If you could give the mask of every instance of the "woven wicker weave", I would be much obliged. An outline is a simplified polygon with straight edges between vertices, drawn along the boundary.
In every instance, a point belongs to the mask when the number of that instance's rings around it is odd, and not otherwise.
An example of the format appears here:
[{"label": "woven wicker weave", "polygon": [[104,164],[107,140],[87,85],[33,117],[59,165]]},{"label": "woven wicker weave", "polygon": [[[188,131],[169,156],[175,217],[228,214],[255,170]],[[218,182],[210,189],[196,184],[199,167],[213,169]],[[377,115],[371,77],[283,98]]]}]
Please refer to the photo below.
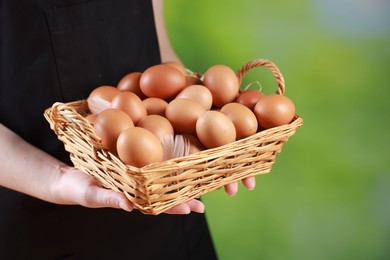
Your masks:
[{"label": "woven wicker weave", "polygon": [[[276,155],[281,152],[282,146],[303,122],[302,118],[296,115],[290,124],[268,129],[246,138],[217,148],[205,150],[194,154],[157,163],[138,168],[124,164],[113,154],[109,152],[101,145],[99,137],[94,133],[93,127],[83,115],[89,110],[85,100],[66,103],[56,103],[45,111],[44,115],[60,140],[64,143],[65,148],[70,154],[71,159],[76,168],[91,175],[100,181],[102,185],[113,190],[123,192],[130,201],[144,214],[159,214],[174,206],[238,180],[251,176],[268,173],[276,159]],[[271,61],[260,59],[245,64],[237,73],[240,84],[243,77],[248,70],[257,67],[266,67],[271,70],[278,84],[276,93],[284,94],[285,89],[283,77],[277,67]]]}]

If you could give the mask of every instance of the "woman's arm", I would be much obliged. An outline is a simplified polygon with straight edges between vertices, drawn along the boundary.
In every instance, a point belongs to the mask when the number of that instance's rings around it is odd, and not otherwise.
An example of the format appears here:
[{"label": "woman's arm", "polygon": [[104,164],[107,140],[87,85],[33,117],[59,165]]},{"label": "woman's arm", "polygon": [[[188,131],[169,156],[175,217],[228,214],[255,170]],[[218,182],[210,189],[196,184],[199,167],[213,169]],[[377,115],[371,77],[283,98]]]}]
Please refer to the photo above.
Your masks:
[{"label": "woman's arm", "polygon": [[153,8],[154,12],[154,16],[156,27],[159,45],[160,49],[160,53],[162,62],[171,61],[176,61],[181,63],[180,59],[179,58],[173,48],[169,39],[169,37],[167,31],[165,22],[164,9],[164,1],[162,0],[152,0]]},{"label": "woman's arm", "polygon": [[[78,205],[93,208],[109,207],[114,208],[120,208],[130,212],[133,208],[132,204],[123,194],[101,187],[94,178],[67,165],[39,149],[31,145],[2,124],[0,124],[0,142],[1,146],[0,159],[0,185],[55,204]],[[196,199],[176,206],[165,212],[169,214],[187,214],[192,211],[200,213],[204,211],[204,204]]]},{"label": "woman's arm", "polygon": [[65,164],[48,154],[33,146],[0,123],[0,140],[2,152],[0,154],[0,185],[29,195],[46,201],[58,204],[77,204],[89,207],[105,207],[122,208],[128,211],[132,211],[132,204],[121,194],[116,192],[101,188],[93,178]]}]

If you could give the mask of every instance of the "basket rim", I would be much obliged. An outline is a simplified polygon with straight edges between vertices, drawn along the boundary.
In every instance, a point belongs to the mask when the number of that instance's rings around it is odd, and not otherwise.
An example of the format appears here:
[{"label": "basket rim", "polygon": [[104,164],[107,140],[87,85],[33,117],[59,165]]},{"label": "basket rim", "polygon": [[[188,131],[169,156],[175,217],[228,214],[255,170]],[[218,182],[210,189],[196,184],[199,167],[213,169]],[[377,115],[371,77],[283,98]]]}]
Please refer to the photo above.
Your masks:
[{"label": "basket rim", "polygon": [[[303,119],[300,115],[295,115],[293,120],[288,124],[283,125],[262,130],[252,135],[247,137],[218,147],[207,149],[188,155],[180,157],[170,159],[146,165],[142,167],[138,167],[126,164],[121,161],[118,156],[110,152],[105,148],[103,146],[95,147],[98,154],[104,154],[105,158],[108,154],[110,160],[111,159],[115,160],[119,163],[123,164],[123,168],[124,167],[133,172],[142,173],[155,168],[159,166],[164,166],[180,164],[180,162],[196,155],[200,155],[199,156],[211,153],[215,153],[216,154],[239,144],[255,138],[259,138],[263,136],[266,140],[266,136],[278,131],[279,130],[288,127],[294,130],[301,127],[303,123]],[[55,123],[51,123],[55,120],[52,117],[53,111],[57,110],[69,110],[75,113],[75,117],[69,118],[66,120],[71,120],[75,118],[86,123],[88,128],[93,131],[93,125],[84,117],[79,113],[75,107],[79,108],[86,105],[87,100],[83,99],[82,100],[74,101],[66,103],[58,102],[54,103],[52,107],[45,109],[45,116],[50,123],[54,131],[56,131]],[[74,122],[68,121],[71,125]],[[61,111],[57,112],[61,114]],[[92,137],[89,134],[88,137]]]}]

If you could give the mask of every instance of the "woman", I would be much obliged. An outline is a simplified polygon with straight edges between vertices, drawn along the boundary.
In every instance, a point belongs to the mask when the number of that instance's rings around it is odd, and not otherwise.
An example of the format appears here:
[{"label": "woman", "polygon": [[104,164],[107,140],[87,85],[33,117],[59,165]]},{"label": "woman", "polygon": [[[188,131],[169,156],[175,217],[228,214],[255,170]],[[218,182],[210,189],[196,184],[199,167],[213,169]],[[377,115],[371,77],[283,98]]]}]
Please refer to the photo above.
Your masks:
[{"label": "woman", "polygon": [[[102,188],[94,179],[70,166],[69,157],[43,117],[43,110],[57,101],[67,102],[85,98],[92,89],[100,85],[116,85],[122,76],[132,71],[144,71],[147,67],[169,60],[179,61],[169,42],[164,23],[162,1],[124,0],[0,0],[0,150],[0,259],[49,259],[71,257],[83,259],[119,259],[123,258],[142,259],[215,259],[216,255],[204,215],[204,204],[199,200],[192,200],[177,206],[158,216],[147,216],[133,209],[133,205],[122,194]],[[228,194],[233,195],[237,190],[237,183],[225,187]],[[249,178],[243,183],[250,189],[254,188],[254,178]]]}]

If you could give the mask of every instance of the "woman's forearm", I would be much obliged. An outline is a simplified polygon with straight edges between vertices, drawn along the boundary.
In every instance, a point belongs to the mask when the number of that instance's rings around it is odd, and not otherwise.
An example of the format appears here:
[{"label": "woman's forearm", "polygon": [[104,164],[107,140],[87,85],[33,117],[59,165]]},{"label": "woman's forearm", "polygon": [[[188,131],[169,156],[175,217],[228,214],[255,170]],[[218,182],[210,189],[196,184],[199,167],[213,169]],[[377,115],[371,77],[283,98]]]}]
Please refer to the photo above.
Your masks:
[{"label": "woman's forearm", "polygon": [[0,141],[1,145],[0,162],[0,185],[50,202],[56,202],[52,192],[53,184],[56,183],[61,175],[61,171],[65,169],[67,166],[55,158],[33,146],[24,140],[2,124],[0,124]]},{"label": "woman's forearm", "polygon": [[102,188],[96,180],[90,176],[77,170],[73,167],[67,165],[48,154],[30,144],[2,124],[0,124],[0,140],[2,152],[0,154],[0,185],[55,204],[78,205],[95,208],[102,207],[122,208],[127,211],[131,211],[133,207],[132,203],[122,194],[108,189]]},{"label": "woman's forearm", "polygon": [[164,10],[164,1],[162,0],[154,0],[152,1],[153,5],[154,17],[155,21],[160,51],[161,58],[162,62],[169,61],[174,61],[181,62],[179,58],[173,48],[169,39],[169,38],[165,23]]}]

